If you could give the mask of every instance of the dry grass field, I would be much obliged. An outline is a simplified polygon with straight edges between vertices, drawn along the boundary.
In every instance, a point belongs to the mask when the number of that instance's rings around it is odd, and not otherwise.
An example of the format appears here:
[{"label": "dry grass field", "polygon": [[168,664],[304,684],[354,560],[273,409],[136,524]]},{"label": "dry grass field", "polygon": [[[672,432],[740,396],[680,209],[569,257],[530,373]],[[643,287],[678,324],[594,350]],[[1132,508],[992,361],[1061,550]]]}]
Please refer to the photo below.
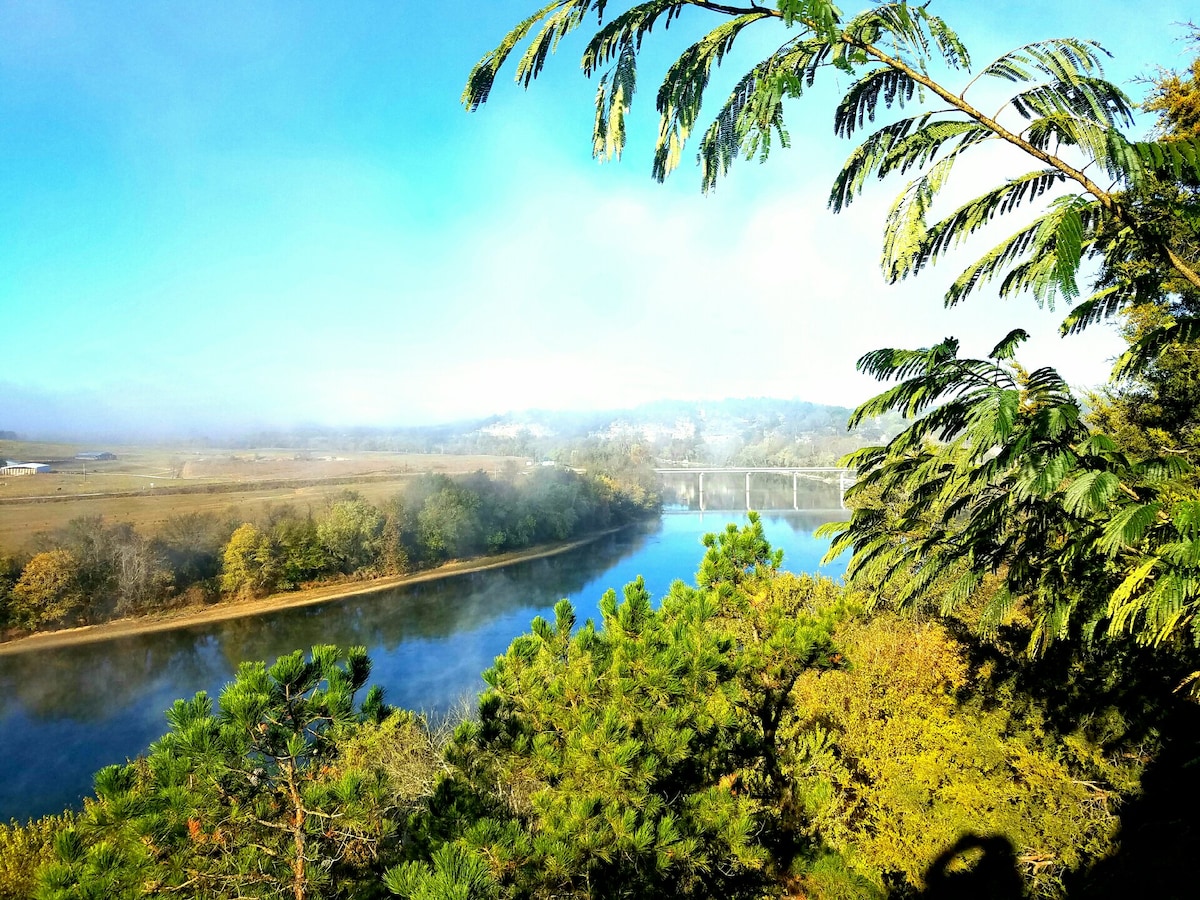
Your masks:
[{"label": "dry grass field", "polygon": [[[407,480],[424,473],[498,472],[508,461],[525,463],[509,457],[368,452],[324,456],[299,454],[291,450],[220,451],[156,447],[99,447],[0,441],[0,459],[51,463],[51,474],[0,477],[0,554],[24,551],[37,533],[58,528],[75,518],[101,515],[111,521],[131,522],[143,534],[152,535],[169,517],[198,511],[244,520],[254,519],[271,505],[293,504],[300,509],[319,506],[344,490],[354,490],[375,503],[401,492]],[[84,463],[73,458],[80,450],[107,450],[117,455],[115,460]]]}]

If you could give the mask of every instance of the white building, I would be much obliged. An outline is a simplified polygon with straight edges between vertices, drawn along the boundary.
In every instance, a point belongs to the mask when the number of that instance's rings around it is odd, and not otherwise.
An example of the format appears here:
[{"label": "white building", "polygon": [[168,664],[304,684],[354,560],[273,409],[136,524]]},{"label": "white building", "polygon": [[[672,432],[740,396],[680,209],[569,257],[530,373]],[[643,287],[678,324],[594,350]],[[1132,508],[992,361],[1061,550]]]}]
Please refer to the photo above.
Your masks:
[{"label": "white building", "polygon": [[41,474],[49,474],[51,470],[50,465],[38,463],[11,463],[0,468],[0,476],[7,475],[15,476]]}]

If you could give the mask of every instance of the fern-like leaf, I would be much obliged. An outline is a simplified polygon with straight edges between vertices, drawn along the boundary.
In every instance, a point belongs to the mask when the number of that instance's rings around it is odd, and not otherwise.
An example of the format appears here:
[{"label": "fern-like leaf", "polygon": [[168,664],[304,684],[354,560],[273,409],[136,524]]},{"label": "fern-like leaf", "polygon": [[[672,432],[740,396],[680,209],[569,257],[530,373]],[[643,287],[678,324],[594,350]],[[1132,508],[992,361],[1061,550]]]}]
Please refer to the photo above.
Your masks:
[{"label": "fern-like leaf", "polygon": [[1151,330],[1130,347],[1117,361],[1113,370],[1113,379],[1120,379],[1132,377],[1146,368],[1168,347],[1200,340],[1200,317],[1180,317],[1168,324]]},{"label": "fern-like leaf", "polygon": [[740,16],[720,25],[684,51],[670,67],[658,92],[657,107],[660,114],[660,124],[653,165],[653,176],[661,182],[678,166],[684,145],[688,139],[694,126],[713,67],[719,64],[732,47],[739,34],[748,26],[765,16],[766,12]]},{"label": "fern-like leaf", "polygon": [[530,32],[538,23],[565,6],[574,7],[579,5],[577,0],[555,0],[518,24],[505,36],[497,47],[485,56],[472,68],[462,95],[461,101],[469,111],[473,111],[486,102],[494,85],[495,77],[515,48]]},{"label": "fern-like leaf", "polygon": [[649,0],[633,7],[615,18],[599,29],[589,42],[582,55],[581,64],[585,76],[590,77],[607,63],[617,58],[627,43],[632,42],[634,51],[640,51],[644,39],[661,20],[665,30],[677,18],[687,4],[682,0]]},{"label": "fern-like leaf", "polygon": [[1029,82],[1040,74],[1058,80],[1065,81],[1103,75],[1102,57],[1111,55],[1096,42],[1068,38],[1064,39],[1048,39],[1027,44],[1008,52],[991,63],[982,70],[979,77],[991,77],[1013,82]]},{"label": "fern-like leaf", "polygon": [[881,67],[869,72],[853,85],[840,102],[835,110],[834,129],[837,136],[849,138],[867,122],[875,120],[876,110],[881,99],[886,109],[895,105],[901,108],[912,99],[917,86],[915,81],[905,73],[886,67]]},{"label": "fern-like leaf", "polygon": [[1158,501],[1145,504],[1137,504],[1129,506],[1113,517],[1106,525],[1097,546],[1101,552],[1111,557],[1123,550],[1130,548],[1141,540],[1149,527],[1162,509],[1162,504]]}]

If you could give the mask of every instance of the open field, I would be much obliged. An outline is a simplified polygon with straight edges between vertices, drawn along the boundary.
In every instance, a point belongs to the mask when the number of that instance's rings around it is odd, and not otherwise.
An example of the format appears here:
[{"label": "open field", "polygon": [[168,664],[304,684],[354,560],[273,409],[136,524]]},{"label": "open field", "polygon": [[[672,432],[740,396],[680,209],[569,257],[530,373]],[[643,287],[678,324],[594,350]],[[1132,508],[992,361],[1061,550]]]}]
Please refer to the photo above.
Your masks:
[{"label": "open field", "polygon": [[[525,462],[510,457],[362,452],[330,457],[306,456],[290,450],[198,451],[153,447],[80,447],[0,441],[0,458],[51,462],[52,474],[0,477],[0,553],[22,552],[36,533],[58,528],[75,518],[100,515],[111,521],[131,522],[140,532],[151,536],[169,517],[195,511],[244,520],[254,519],[271,505],[293,504],[300,508],[317,507],[344,490],[353,490],[376,503],[402,491],[405,483],[417,475],[427,473],[458,474],[482,470],[496,473],[509,462],[523,466]],[[81,449],[103,449],[116,453],[117,460],[85,463],[72,458]]]}]

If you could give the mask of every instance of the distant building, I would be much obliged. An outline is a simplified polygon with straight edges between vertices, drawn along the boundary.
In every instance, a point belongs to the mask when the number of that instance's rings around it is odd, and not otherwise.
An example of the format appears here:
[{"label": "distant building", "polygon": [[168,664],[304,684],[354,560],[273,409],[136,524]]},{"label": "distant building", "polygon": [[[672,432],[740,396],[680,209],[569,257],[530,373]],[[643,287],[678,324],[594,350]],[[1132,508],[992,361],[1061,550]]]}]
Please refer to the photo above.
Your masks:
[{"label": "distant building", "polygon": [[86,461],[95,461],[116,460],[115,454],[107,451],[89,451],[76,454],[75,459]]},{"label": "distant building", "polygon": [[0,475],[8,475],[15,476],[41,474],[46,474],[50,473],[51,469],[49,465],[40,463],[16,463],[0,467]]}]

